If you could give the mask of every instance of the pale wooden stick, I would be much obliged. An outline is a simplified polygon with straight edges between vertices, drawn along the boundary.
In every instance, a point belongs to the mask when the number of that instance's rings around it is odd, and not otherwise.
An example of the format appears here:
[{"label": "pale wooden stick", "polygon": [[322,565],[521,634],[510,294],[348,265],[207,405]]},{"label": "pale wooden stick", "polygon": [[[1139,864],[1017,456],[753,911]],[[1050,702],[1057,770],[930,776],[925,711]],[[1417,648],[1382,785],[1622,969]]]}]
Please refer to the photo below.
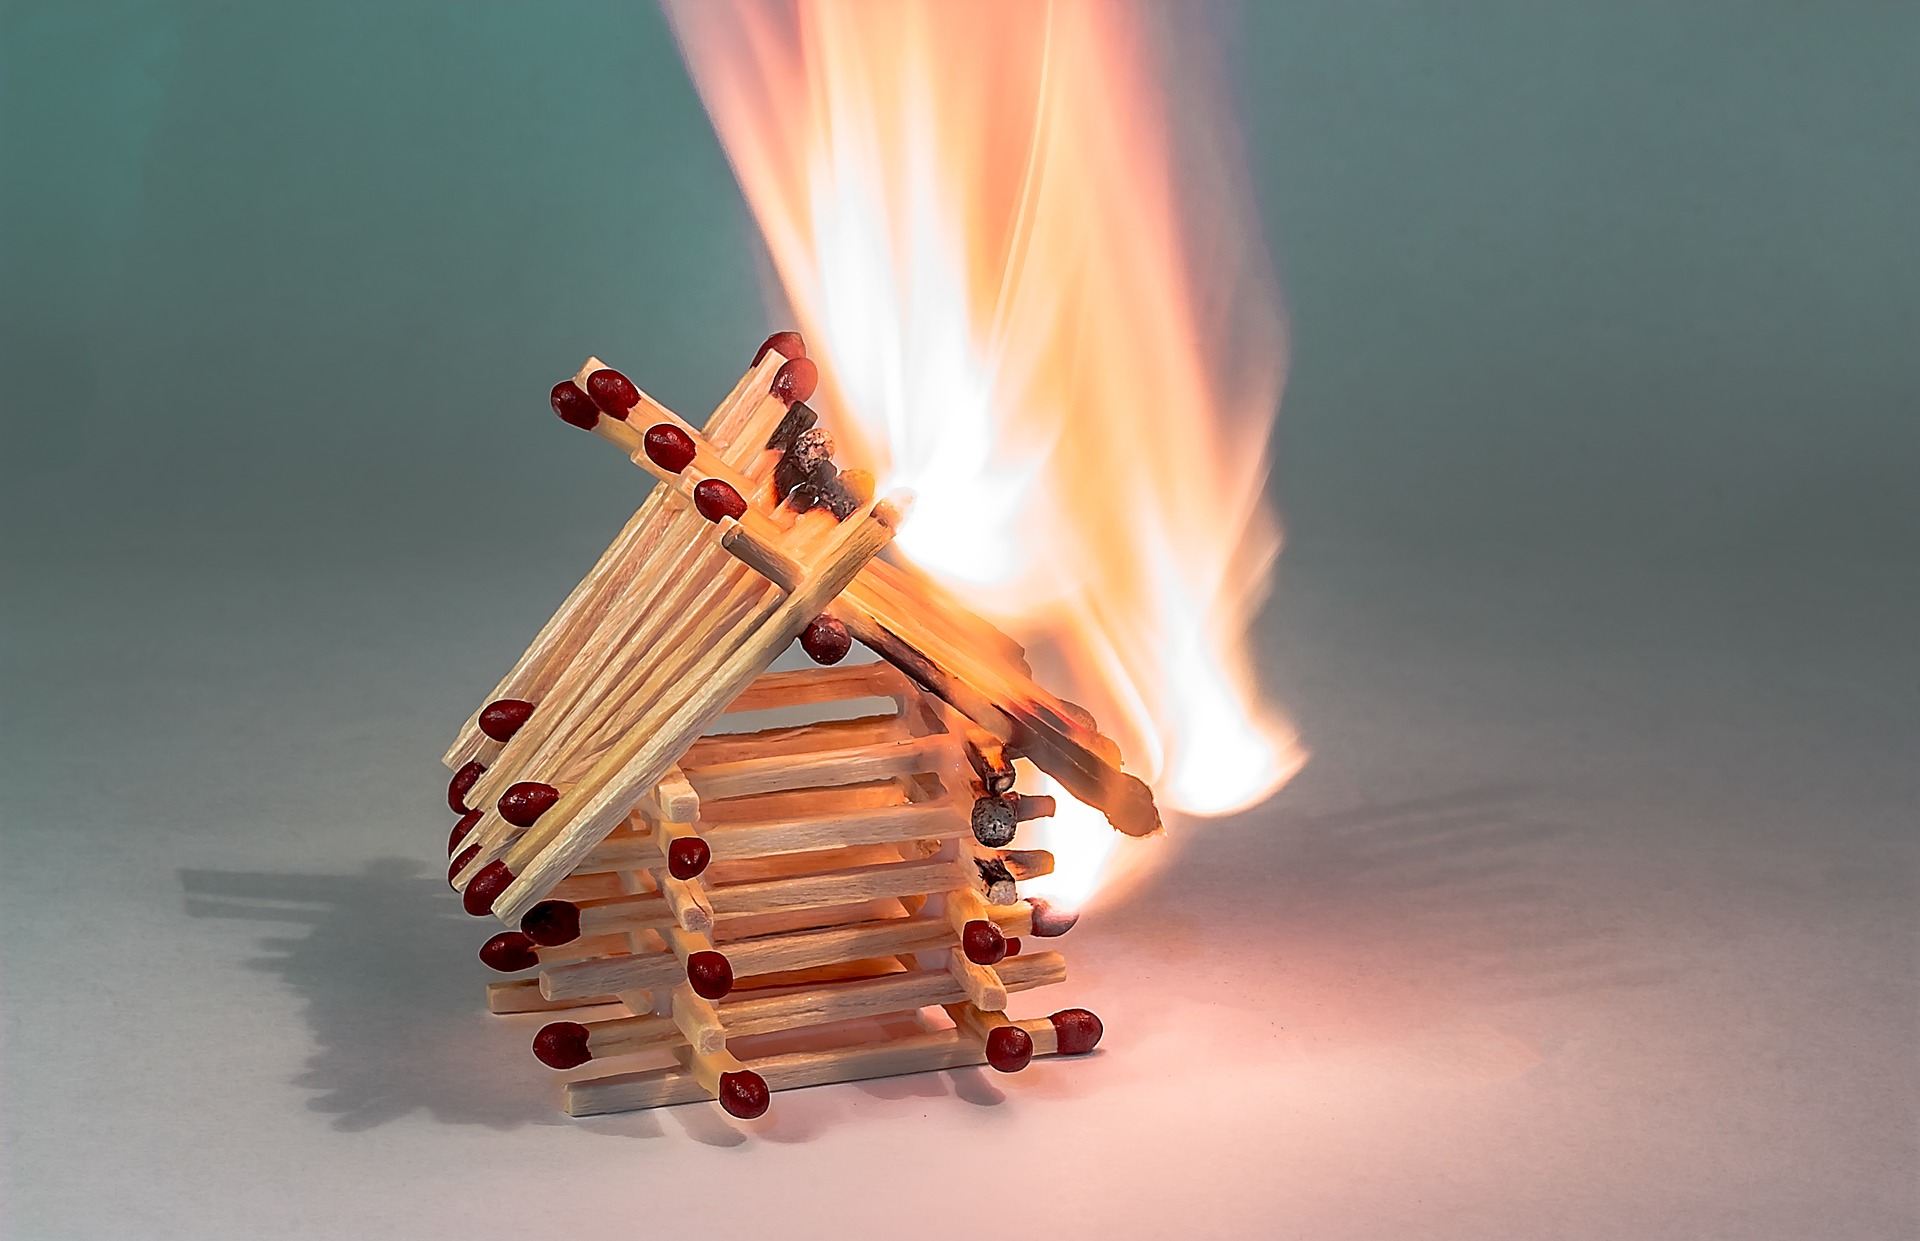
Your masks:
[{"label": "pale wooden stick", "polygon": [[507,855],[507,866],[518,876],[495,903],[495,913],[511,922],[555,884],[628,813],[638,790],[655,783],[692,740],[785,648],[878,550],[890,541],[905,511],[905,498],[880,501],[865,517],[842,523],[849,528],[823,553],[818,568],[762,622],[739,648],[688,673],[692,694],[654,730],[637,724],[636,746],[621,745],[610,754],[604,783],[570,807],[565,796]]},{"label": "pale wooden stick", "polygon": [[700,830],[716,859],[740,859],[900,841],[955,839],[971,835],[967,815],[950,805],[910,805],[769,821],[706,826]]},{"label": "pale wooden stick", "polygon": [[884,743],[817,751],[807,754],[752,758],[704,766],[687,764],[683,769],[687,779],[702,797],[716,800],[791,789],[858,783],[904,775],[931,773],[948,766],[958,753],[958,746],[950,737],[938,736],[891,741]]},{"label": "pale wooden stick", "polygon": [[592,959],[542,970],[536,980],[541,995],[553,1001],[565,1000],[577,1002],[586,997],[641,991],[651,992],[671,987],[685,978],[685,966],[672,951],[658,951]]},{"label": "pale wooden stick", "polygon": [[727,706],[727,714],[868,698],[896,698],[910,691],[909,683],[900,671],[884,661],[764,672]]},{"label": "pale wooden stick", "polygon": [[933,895],[977,881],[966,872],[972,870],[971,861],[959,864],[944,859],[865,867],[765,881],[713,886],[706,895],[717,915],[755,914],[790,908],[844,904],[887,896]]},{"label": "pale wooden stick", "polygon": [[968,959],[959,947],[949,949],[946,965],[949,973],[962,990],[968,1002],[979,1008],[999,1011],[1006,1007],[1009,987],[993,967],[976,963]]},{"label": "pale wooden stick", "polygon": [[694,740],[681,761],[682,770],[750,759],[781,757],[833,749],[879,744],[900,739],[902,718],[894,713],[763,729],[746,733],[712,733]]},{"label": "pale wooden stick", "polygon": [[724,1051],[728,1032],[714,1003],[695,993],[690,983],[683,981],[673,988],[671,1012],[674,1022],[692,1050],[697,1054],[710,1056]]},{"label": "pale wooden stick", "polygon": [[737,979],[889,955],[933,950],[954,943],[955,932],[943,919],[911,918],[837,926],[814,931],[758,937],[722,945]]},{"label": "pale wooden stick", "polygon": [[913,799],[904,782],[897,779],[836,786],[828,789],[802,789],[721,800],[710,799],[703,802],[700,820],[701,826],[763,821],[816,813],[848,813],[875,808],[908,804]]},{"label": "pale wooden stick", "polygon": [[488,982],[486,989],[487,1011],[499,1015],[530,1013],[552,1013],[567,1012],[579,1015],[612,1018],[618,1011],[612,1007],[619,1002],[610,994],[559,1001],[547,1000],[540,992],[535,978]]}]

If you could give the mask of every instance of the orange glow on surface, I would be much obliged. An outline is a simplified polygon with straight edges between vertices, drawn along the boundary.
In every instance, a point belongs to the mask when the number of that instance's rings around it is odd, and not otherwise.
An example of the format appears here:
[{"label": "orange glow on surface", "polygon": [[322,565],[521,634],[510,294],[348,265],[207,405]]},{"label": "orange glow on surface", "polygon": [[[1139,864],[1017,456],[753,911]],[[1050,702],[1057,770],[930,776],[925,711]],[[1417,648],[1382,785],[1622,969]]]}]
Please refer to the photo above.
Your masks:
[{"label": "orange glow on surface", "polygon": [[[791,311],[824,375],[816,405],[842,442],[841,454],[918,495],[899,547],[1027,645],[1041,681],[1089,707],[1166,807],[1192,814],[1225,814],[1262,800],[1297,770],[1304,758],[1289,723],[1261,703],[1245,647],[1246,628],[1265,593],[1279,531],[1265,503],[1266,439],[1284,376],[1285,329],[1216,65],[1183,10],[1149,10],[1124,0],[848,3],[669,0],[668,16],[761,229]],[[1061,857],[1058,875],[1022,887],[1077,906],[1099,885],[1118,838],[1074,805],[1041,833]]]}]

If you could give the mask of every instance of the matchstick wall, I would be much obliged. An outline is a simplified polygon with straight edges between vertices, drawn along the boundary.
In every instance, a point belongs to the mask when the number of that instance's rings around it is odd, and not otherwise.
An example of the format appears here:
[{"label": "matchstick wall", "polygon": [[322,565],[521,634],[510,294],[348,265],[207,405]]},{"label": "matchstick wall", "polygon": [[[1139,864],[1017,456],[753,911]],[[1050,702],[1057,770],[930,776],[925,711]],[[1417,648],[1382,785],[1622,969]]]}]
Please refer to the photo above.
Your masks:
[{"label": "matchstick wall", "polygon": [[[1024,757],[1131,835],[1157,830],[1153,800],[1086,713],[1035,685],[1020,647],[902,561],[881,556],[906,508],[904,496],[873,501],[871,479],[833,465],[833,442],[808,404],[816,374],[796,333],[772,336],[701,435],[595,358],[551,394],[558,415],[616,445],[661,482],[449,749],[452,882],[470,913],[507,924],[479,953],[491,968],[516,976],[487,988],[492,1012],[552,1014],[532,1046],[539,1061],[566,1072],[565,1110],[579,1116],[713,1098],[736,1117],[761,1115],[774,1089],[983,1063],[1013,1073],[1038,1056],[1091,1051],[1102,1026],[1085,1008],[1019,1021],[1006,1015],[1011,996],[1065,979],[1062,955],[1035,945],[1070,928],[1073,920],[1019,894],[1019,882],[1052,870],[1045,851],[1015,848],[1020,823],[1053,813],[1052,799],[1017,792],[1015,760]],[[820,667],[774,673],[768,667],[797,640]],[[857,638],[878,660],[844,664]]]}]

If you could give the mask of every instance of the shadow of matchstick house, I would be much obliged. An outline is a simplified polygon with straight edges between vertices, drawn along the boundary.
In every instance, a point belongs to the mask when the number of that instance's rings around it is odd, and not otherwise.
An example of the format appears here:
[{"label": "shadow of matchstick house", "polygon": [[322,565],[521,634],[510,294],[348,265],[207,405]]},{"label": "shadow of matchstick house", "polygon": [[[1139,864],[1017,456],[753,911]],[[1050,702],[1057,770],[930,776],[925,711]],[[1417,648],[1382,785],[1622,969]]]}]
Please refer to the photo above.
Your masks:
[{"label": "shadow of matchstick house", "polygon": [[183,870],[179,873],[189,915],[261,923],[284,928],[260,939],[262,951],[248,966],[283,979],[301,998],[316,1047],[293,1084],[316,1092],[308,1108],[333,1116],[334,1129],[364,1131],[423,1109],[440,1122],[505,1128],[527,1123],[566,1124],[553,1110],[550,1084],[525,1073],[523,1040],[500,1035],[499,1020],[474,1006],[484,972],[472,958],[473,920],[464,916],[441,878],[417,860],[389,858],[369,862],[359,874],[331,875]]}]

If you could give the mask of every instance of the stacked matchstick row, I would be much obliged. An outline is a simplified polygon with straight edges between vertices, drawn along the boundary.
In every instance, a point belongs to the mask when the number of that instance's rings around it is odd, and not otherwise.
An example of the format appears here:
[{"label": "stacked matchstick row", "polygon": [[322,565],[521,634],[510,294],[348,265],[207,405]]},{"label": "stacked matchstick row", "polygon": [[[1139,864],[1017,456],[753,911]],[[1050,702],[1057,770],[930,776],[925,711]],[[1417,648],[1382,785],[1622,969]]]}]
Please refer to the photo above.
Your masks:
[{"label": "stacked matchstick row", "polygon": [[[1046,852],[1012,848],[1021,822],[1052,813],[1052,799],[1016,793],[1014,760],[1023,756],[1134,835],[1159,825],[1150,795],[1085,713],[1034,685],[1019,647],[906,565],[880,558],[907,506],[904,496],[874,501],[871,477],[834,466],[832,440],[808,405],[817,376],[796,333],[772,336],[701,434],[594,358],[551,394],[558,415],[616,445],[661,482],[452,745],[450,879],[468,910],[509,924],[480,950],[489,966],[521,977],[491,986],[491,1009],[559,1015],[535,1037],[535,1055],[570,1074],[565,1105],[576,1116],[713,1097],[735,1116],[760,1115],[771,1089],[983,1062],[1013,1072],[1038,1055],[1089,1051],[1099,1036],[1098,1019],[1078,1008],[1027,1022],[1005,1017],[1009,995],[1065,978],[1058,952],[1021,952],[1022,939],[1062,934],[1073,920],[1018,895],[1018,881],[1052,870]],[[768,671],[795,639],[820,667],[792,672]],[[756,713],[809,713],[813,722],[752,727]],[[856,637],[881,657],[877,663],[842,665]]]}]

